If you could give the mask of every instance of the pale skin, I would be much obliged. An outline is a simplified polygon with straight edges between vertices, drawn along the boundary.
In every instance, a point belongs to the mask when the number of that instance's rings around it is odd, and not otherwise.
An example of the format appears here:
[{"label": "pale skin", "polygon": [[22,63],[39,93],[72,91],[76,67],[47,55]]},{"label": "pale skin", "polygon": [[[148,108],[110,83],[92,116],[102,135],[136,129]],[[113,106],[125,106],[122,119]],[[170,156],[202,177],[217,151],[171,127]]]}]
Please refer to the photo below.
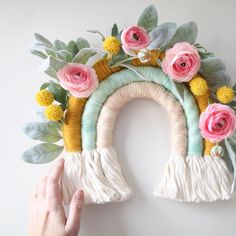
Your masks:
[{"label": "pale skin", "polygon": [[68,217],[66,217],[62,199],[62,194],[61,189],[59,185],[59,181],[63,171],[64,165],[64,160],[61,159],[49,173],[48,175],[42,178],[40,182],[32,193],[30,200],[29,227],[28,232],[28,236],[77,236],[79,232],[80,228],[80,222],[82,207],[84,200],[84,194],[82,190],[77,190],[74,195],[72,199],[70,204],[69,213]]}]

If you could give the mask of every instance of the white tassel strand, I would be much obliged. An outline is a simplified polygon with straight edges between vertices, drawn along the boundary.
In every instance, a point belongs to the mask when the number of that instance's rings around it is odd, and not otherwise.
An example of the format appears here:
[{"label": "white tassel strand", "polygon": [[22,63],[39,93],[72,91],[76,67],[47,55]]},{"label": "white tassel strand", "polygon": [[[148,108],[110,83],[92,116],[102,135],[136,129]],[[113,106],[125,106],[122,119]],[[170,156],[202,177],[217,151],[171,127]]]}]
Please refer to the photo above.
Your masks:
[{"label": "white tassel strand", "polygon": [[208,202],[212,202],[218,200],[228,200],[234,196],[231,192],[232,179],[233,179],[232,175],[228,169],[223,159],[219,157],[215,157],[207,156],[203,157],[197,156],[187,156],[186,161],[183,159],[178,157],[170,159],[166,166],[163,178],[160,185],[154,190],[154,195],[174,200],[192,202],[199,202],[203,201]]},{"label": "white tassel strand", "polygon": [[64,173],[62,177],[61,182],[63,192],[63,196],[65,203],[69,203],[74,193],[78,189],[83,189],[85,196],[85,203],[93,203],[102,204],[108,202],[117,202],[122,201],[128,199],[132,192],[132,191],[126,183],[122,174],[121,169],[117,161],[117,157],[115,151],[111,148],[105,148],[103,149],[95,150],[71,153],[67,153],[65,157],[64,156],[65,162]]}]

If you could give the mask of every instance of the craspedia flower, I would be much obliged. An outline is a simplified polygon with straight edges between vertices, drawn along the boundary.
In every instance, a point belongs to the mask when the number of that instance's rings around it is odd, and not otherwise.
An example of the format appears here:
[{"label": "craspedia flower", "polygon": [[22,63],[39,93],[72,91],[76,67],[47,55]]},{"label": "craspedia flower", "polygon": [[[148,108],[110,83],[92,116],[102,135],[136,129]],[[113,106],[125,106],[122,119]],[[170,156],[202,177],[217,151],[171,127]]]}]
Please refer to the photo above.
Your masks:
[{"label": "craspedia flower", "polygon": [[45,115],[48,120],[53,121],[58,121],[62,119],[64,111],[63,113],[63,111],[62,107],[58,105],[52,104],[48,106],[45,110]]},{"label": "craspedia flower", "polygon": [[113,55],[117,55],[120,52],[121,44],[118,38],[117,38],[113,36],[110,36],[106,38],[105,39],[103,42],[103,46],[104,50],[105,50],[111,54]]},{"label": "craspedia flower", "polygon": [[219,88],[219,90],[218,88],[216,93],[217,97],[217,98],[219,101],[220,102],[224,104],[230,103],[233,100],[234,96],[234,92],[232,88],[228,86],[223,86]]},{"label": "craspedia flower", "polygon": [[48,106],[52,104],[54,100],[54,95],[47,90],[40,90],[36,95],[36,99],[37,103],[41,106]]},{"label": "craspedia flower", "polygon": [[208,86],[206,80],[199,76],[195,76],[189,83],[191,92],[195,95],[197,96],[201,96],[206,94],[208,90]]}]

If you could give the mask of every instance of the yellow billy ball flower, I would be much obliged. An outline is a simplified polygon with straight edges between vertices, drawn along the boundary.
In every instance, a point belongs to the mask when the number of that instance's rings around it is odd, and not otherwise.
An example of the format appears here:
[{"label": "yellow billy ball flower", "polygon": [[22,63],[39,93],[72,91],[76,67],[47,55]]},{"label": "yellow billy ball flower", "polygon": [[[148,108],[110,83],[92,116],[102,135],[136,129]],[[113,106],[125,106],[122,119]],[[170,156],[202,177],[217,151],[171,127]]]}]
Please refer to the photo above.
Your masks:
[{"label": "yellow billy ball flower", "polygon": [[195,95],[197,96],[201,96],[206,94],[208,90],[208,86],[206,80],[199,76],[195,76],[189,83],[191,92]]},{"label": "yellow billy ball flower", "polygon": [[224,104],[230,103],[233,100],[234,96],[234,92],[232,87],[227,86],[223,86],[219,88],[218,87],[216,94],[219,101],[220,102]]},{"label": "yellow billy ball flower", "polygon": [[113,55],[117,55],[120,52],[121,44],[118,38],[117,38],[113,36],[110,36],[106,38],[105,39],[103,42],[103,46],[104,50],[105,50],[111,54]]},{"label": "yellow billy ball flower", "polygon": [[52,104],[53,103],[54,97],[52,93],[51,93],[47,90],[40,90],[36,95],[36,99],[37,103],[41,106],[48,106]]},{"label": "yellow billy ball flower", "polygon": [[45,115],[48,120],[53,121],[58,121],[62,119],[64,111],[63,113],[63,111],[62,107],[58,105],[52,104],[46,108],[45,111]]}]

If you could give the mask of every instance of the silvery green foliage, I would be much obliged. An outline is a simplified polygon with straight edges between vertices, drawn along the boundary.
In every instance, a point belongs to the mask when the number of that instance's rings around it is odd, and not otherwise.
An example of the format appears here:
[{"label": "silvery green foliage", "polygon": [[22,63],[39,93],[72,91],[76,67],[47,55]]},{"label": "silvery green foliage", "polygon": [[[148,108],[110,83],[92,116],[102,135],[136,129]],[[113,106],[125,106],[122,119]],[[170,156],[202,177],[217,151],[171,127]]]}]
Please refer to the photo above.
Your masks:
[{"label": "silvery green foliage", "polygon": [[225,85],[229,84],[230,80],[230,76],[225,72],[226,70],[226,69],[225,65],[221,59],[214,57],[209,57],[202,60],[201,59],[201,64],[200,73],[206,77],[208,84],[210,87],[215,89],[224,85]]},{"label": "silvery green foliage", "polygon": [[56,40],[52,43],[42,35],[35,33],[35,41],[31,44],[30,49],[31,53],[45,59],[43,63],[39,69],[44,72],[53,78],[57,79],[57,71],[68,63],[73,62],[84,64],[88,61],[89,58],[96,54],[96,52],[92,47],[91,49],[87,39],[79,38],[75,41],[70,41],[67,46],[63,41]]},{"label": "silvery green foliage", "polygon": [[59,59],[55,57],[51,56],[50,55],[47,59],[46,58],[40,67],[39,70],[56,79],[57,79],[57,71],[61,68],[66,65],[66,62]]},{"label": "silvery green foliage", "polygon": [[225,139],[224,142],[228,153],[228,157],[230,158],[233,168],[234,174],[234,179],[231,191],[233,192],[234,191],[236,176],[236,134],[235,134],[229,138]]},{"label": "silvery green foliage", "polygon": [[32,122],[25,124],[23,127],[23,131],[26,135],[35,140],[43,141],[44,142],[51,143],[59,141],[62,137],[58,129],[59,128],[58,125],[57,125],[52,122],[47,123],[43,122]]},{"label": "silvery green foliage", "polygon": [[159,25],[149,33],[149,34],[151,38],[151,42],[148,47],[147,49],[151,50],[158,49],[162,49],[166,47],[166,46],[171,40],[175,34],[177,29],[177,27],[175,23],[171,22],[169,22]]},{"label": "silvery green foliage", "polygon": [[175,33],[175,34],[170,42],[166,45],[165,49],[167,49],[173,47],[173,45],[179,42],[187,42],[191,44],[194,44],[196,40],[198,32],[197,26],[196,23],[191,21],[191,22],[186,23],[178,27],[178,28]]},{"label": "silvery green foliage", "polygon": [[153,30],[153,29],[157,27],[158,19],[158,14],[156,8],[152,5],[151,5],[145,9],[144,10],[141,15],[138,21],[138,26],[140,26],[147,30],[147,32],[149,32]]},{"label": "silvery green foliage", "polygon": [[47,163],[53,160],[60,155],[60,154],[63,150],[63,147],[56,144],[50,143],[43,143],[36,145],[27,150],[23,153],[22,158],[24,161],[29,163],[36,164]]},{"label": "silvery green foliage", "polygon": [[89,48],[83,48],[83,49],[79,51],[75,57],[74,57],[72,62],[74,63],[78,63],[85,64],[87,63],[90,57],[94,56],[97,52],[95,49]]},{"label": "silvery green foliage", "polygon": [[195,43],[194,45],[198,50],[199,54],[201,58],[201,59],[205,59],[209,57],[214,57],[214,53],[210,52],[208,52],[208,50],[198,43]]}]

